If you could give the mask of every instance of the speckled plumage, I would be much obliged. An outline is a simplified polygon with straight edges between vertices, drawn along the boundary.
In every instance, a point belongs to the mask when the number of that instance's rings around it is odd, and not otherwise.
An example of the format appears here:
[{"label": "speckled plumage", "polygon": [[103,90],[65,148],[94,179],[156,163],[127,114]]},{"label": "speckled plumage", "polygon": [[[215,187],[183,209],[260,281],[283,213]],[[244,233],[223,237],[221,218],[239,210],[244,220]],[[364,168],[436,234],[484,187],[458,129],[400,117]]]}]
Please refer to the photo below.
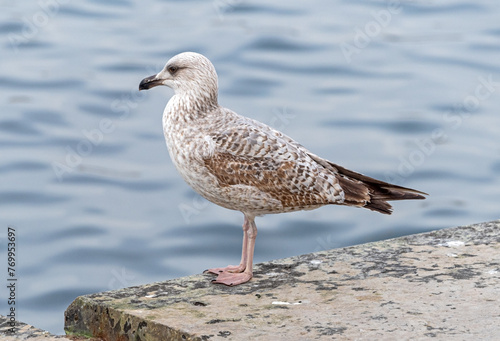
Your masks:
[{"label": "speckled plumage", "polygon": [[[260,215],[312,209],[325,205],[334,204],[364,207],[390,215],[391,207],[386,200],[421,199],[425,193],[376,180],[348,170],[315,155],[289,137],[264,124],[236,113],[218,105],[218,95],[217,74],[211,62],[205,57],[197,53],[187,52],[173,57],[161,72],[142,81],[139,89],[148,89],[157,85],[167,85],[175,90],[175,94],[168,103],[163,113],[163,131],[171,158],[182,177],[197,192],[210,201],[226,208],[243,212],[245,216],[244,232],[246,239],[248,231],[252,232],[254,242],[256,233],[254,217]],[[223,272],[230,280],[218,282],[233,285],[234,273],[248,272],[248,258],[253,258],[253,244],[248,246],[244,238],[242,261],[239,267],[216,269],[220,278]]]},{"label": "speckled plumage", "polygon": [[[195,119],[196,123],[180,118],[176,107],[168,105],[165,111],[164,120],[164,132],[171,157],[178,170],[188,184],[204,197],[220,206],[254,215],[285,212],[313,208],[330,203],[343,203],[344,195],[334,174],[312,160],[306,150],[276,130],[223,108],[219,107]],[[179,127],[184,134],[177,134]]]}]

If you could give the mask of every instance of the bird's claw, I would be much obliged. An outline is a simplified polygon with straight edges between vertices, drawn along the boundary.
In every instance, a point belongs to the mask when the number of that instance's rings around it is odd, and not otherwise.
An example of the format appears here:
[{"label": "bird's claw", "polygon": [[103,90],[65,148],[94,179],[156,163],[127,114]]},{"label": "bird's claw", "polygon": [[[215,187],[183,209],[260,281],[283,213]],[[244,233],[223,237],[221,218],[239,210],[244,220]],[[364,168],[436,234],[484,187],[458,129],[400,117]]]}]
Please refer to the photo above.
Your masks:
[{"label": "bird's claw", "polygon": [[217,284],[223,284],[229,286],[233,286],[245,283],[247,282],[253,277],[251,273],[243,272],[239,273],[225,272],[221,272],[223,273],[219,273],[217,278],[216,279],[212,281],[212,283]]},{"label": "bird's claw", "polygon": [[232,265],[228,265],[227,267],[221,268],[211,268],[204,271],[204,273],[210,273],[218,275],[225,272],[232,273],[240,273],[244,271],[245,271],[245,266],[240,264],[241,265],[236,266]]}]

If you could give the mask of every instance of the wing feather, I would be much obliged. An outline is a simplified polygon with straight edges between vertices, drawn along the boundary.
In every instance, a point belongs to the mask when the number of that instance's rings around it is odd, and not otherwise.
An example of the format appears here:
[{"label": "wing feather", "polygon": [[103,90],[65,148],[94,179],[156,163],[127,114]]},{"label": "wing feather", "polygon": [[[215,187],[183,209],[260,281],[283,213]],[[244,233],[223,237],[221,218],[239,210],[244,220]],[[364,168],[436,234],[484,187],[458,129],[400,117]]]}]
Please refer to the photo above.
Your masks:
[{"label": "wing feather", "polygon": [[304,209],[332,203],[340,203],[343,199],[343,192],[335,175],[330,172],[325,172],[324,168],[309,157],[306,150],[297,144],[290,143],[285,136],[271,128],[264,129],[255,125],[241,124],[212,136],[216,146],[213,155],[204,159],[205,165],[216,178],[221,186],[227,186],[242,185],[251,186],[270,195],[281,202],[284,208]]}]

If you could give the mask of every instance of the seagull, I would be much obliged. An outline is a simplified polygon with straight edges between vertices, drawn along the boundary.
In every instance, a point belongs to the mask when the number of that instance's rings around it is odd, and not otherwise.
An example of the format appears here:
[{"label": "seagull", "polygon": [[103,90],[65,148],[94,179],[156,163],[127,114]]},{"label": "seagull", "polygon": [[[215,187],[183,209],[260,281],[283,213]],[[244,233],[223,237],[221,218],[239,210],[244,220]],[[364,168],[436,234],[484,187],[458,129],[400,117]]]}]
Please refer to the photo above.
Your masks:
[{"label": "seagull", "polygon": [[218,104],[218,78],[215,68],[209,59],[199,53],[186,52],[173,56],[160,72],[140,81],[139,90],[146,90],[163,84],[175,91],[165,107],[162,120],[164,136],[170,156],[176,168],[187,184],[206,199],[225,208],[242,212],[244,216],[242,253],[240,265],[205,270],[218,276],[211,282],[232,286],[248,282],[253,276],[252,272],[254,249],[257,233],[255,217],[271,214],[315,209],[325,205],[343,205],[365,208],[385,214],[391,214],[392,209],[389,200],[425,199],[424,192],[387,183],[344,168],[316,155],[288,136],[267,125],[236,113]]}]

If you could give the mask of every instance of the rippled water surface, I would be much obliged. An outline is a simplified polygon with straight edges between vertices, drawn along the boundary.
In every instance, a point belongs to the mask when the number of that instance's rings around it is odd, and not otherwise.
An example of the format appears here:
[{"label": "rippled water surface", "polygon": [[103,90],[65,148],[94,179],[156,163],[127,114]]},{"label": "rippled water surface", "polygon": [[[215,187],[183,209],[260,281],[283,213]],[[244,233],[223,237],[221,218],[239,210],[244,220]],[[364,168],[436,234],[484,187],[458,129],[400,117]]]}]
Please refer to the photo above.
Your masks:
[{"label": "rippled water surface", "polygon": [[[313,2],[216,0],[212,1],[51,1],[0,2],[1,51],[0,95],[0,218],[1,262],[5,262],[7,226],[15,227],[17,233],[18,319],[56,333],[63,333],[63,311],[79,295],[195,274],[207,268],[238,262],[240,253],[242,214],[217,207],[201,199],[183,182],[170,161],[162,135],[161,113],[173,91],[163,87],[140,93],[136,90],[141,79],[159,71],[172,55],[188,50],[201,52],[211,59],[219,72],[220,104],[281,129],[317,154],[359,172],[431,193],[426,201],[397,202],[392,217],[348,207],[326,207],[313,211],[257,218],[259,230],[255,258],[257,262],[458,225],[499,218],[500,174],[500,9],[497,1],[421,1],[397,2],[319,1]],[[1,315],[7,313],[5,284],[1,284]]]}]

